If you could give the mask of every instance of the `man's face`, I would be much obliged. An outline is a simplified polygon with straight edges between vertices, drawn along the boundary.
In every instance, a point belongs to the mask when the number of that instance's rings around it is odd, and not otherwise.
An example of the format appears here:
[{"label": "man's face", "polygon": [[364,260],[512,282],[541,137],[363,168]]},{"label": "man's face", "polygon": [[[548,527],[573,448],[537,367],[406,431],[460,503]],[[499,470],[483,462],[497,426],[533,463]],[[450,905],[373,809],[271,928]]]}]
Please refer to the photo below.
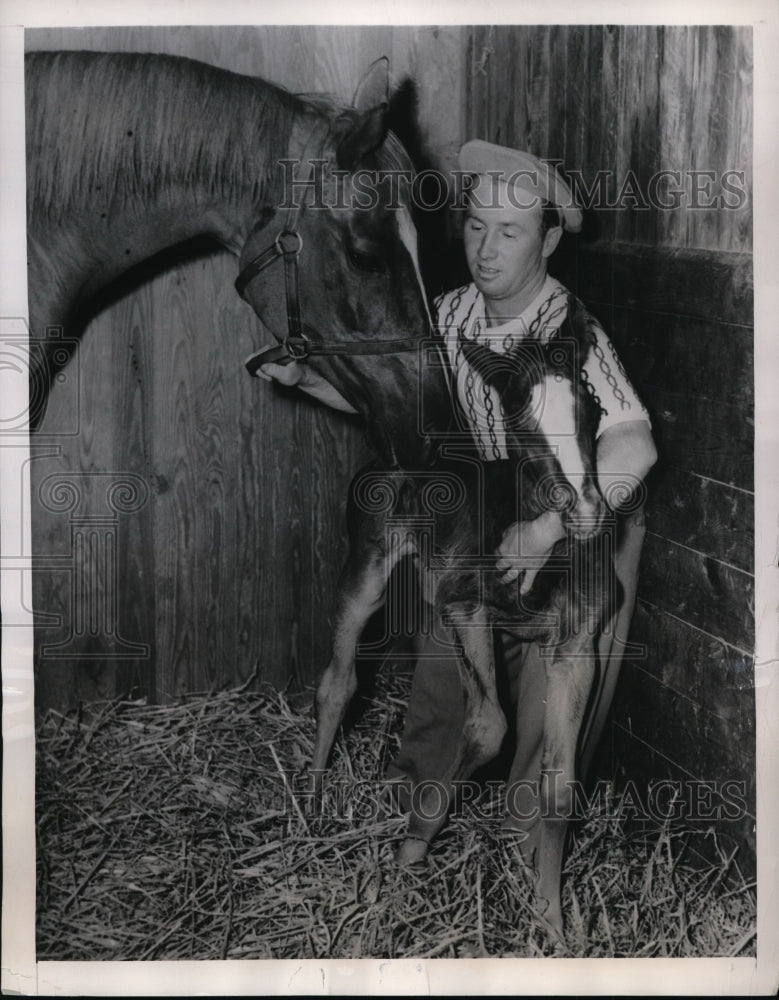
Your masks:
[{"label": "man's face", "polygon": [[475,284],[488,300],[521,300],[524,291],[533,288],[546,273],[546,260],[558,243],[561,231],[558,227],[550,230],[543,236],[541,232],[542,208],[538,202],[526,208],[521,207],[523,202],[529,203],[534,200],[527,192],[520,192],[510,199],[504,182],[480,176],[472,190],[464,227],[464,243],[467,262]]}]

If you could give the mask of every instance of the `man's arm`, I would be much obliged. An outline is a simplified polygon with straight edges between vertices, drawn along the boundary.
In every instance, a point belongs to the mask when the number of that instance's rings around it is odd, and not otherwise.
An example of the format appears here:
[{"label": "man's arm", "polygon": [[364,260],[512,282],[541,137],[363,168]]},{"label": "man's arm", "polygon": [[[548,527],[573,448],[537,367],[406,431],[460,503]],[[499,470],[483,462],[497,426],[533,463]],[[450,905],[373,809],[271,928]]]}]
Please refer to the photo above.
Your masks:
[{"label": "man's arm", "polygon": [[658,457],[649,425],[646,421],[636,420],[613,425],[607,428],[597,440],[597,475],[600,492],[611,508],[617,512],[630,501],[635,490],[639,488]]},{"label": "man's arm", "polygon": [[257,376],[267,381],[274,380],[289,387],[297,387],[326,405],[334,409],[353,414],[358,413],[334,386],[307,365],[292,361],[288,365],[268,364],[264,365],[257,371]]},{"label": "man's arm", "polygon": [[[598,438],[596,455],[598,486],[611,509],[616,512],[630,500],[658,458],[648,422],[641,420],[612,425]],[[532,520],[511,525],[506,531],[497,552],[501,557],[496,563],[496,569],[505,569],[504,582],[513,581],[524,569],[525,575],[519,591],[522,595],[530,591],[536,575],[547,560],[557,541],[565,536],[566,530],[560,515],[557,511],[549,511]]]}]

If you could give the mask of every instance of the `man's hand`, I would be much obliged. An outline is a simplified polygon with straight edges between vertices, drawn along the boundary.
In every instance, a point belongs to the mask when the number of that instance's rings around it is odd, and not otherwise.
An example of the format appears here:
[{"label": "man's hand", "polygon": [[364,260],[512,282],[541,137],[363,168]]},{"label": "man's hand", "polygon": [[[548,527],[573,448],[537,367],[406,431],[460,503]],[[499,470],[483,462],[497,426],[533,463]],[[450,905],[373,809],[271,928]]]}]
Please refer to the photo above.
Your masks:
[{"label": "man's hand", "polygon": [[288,387],[296,387],[334,409],[353,414],[357,412],[333,385],[312,369],[307,364],[293,361],[285,365],[271,363],[263,365],[256,373],[257,377],[261,378],[267,381],[276,381]]},{"label": "man's hand", "polygon": [[524,578],[520,586],[520,594],[524,595],[530,591],[538,571],[543,568],[557,541],[565,536],[565,530],[560,514],[554,511],[549,511],[530,521],[524,521],[512,524],[505,531],[497,552],[500,557],[496,562],[496,569],[507,571],[501,580],[507,583],[516,579],[524,571]]},{"label": "man's hand", "polygon": [[285,365],[272,363],[266,364],[259,368],[256,372],[256,376],[268,382],[276,381],[289,387],[299,386],[305,375],[305,366],[295,361],[292,361]]}]

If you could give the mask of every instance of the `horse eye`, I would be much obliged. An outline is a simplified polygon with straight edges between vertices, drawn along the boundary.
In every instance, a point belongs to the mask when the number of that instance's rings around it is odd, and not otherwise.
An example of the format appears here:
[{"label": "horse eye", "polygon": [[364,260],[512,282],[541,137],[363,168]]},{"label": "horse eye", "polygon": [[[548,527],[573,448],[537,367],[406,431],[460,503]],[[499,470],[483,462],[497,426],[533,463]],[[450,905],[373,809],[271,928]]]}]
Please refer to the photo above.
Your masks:
[{"label": "horse eye", "polygon": [[383,273],[385,269],[383,261],[377,255],[351,249],[349,251],[349,258],[354,267],[362,271],[370,273]]}]

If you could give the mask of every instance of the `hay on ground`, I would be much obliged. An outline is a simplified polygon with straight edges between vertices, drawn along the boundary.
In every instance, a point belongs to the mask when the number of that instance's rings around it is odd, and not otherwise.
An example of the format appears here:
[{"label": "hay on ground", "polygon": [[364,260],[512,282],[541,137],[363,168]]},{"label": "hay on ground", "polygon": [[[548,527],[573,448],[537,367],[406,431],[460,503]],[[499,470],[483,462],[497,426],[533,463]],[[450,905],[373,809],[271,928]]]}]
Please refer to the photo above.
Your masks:
[{"label": "hay on ground", "polygon": [[532,883],[510,839],[499,836],[500,791],[492,786],[447,823],[422,867],[397,871],[390,862],[406,821],[377,809],[378,780],[396,748],[409,677],[379,676],[378,691],[359,722],[335,748],[324,796],[318,810],[296,776],[312,758],[314,723],[309,701],[241,690],[190,698],[167,708],[126,702],[105,703],[81,719],[48,713],[37,734],[38,960],[470,957],[564,955],[578,957],[755,955],[755,888],[740,880],[732,857],[705,869],[688,861],[686,831],[669,826],[641,833],[615,819],[614,801],[600,802],[575,830],[564,871],[564,907],[568,944],[552,946],[533,907]]}]

